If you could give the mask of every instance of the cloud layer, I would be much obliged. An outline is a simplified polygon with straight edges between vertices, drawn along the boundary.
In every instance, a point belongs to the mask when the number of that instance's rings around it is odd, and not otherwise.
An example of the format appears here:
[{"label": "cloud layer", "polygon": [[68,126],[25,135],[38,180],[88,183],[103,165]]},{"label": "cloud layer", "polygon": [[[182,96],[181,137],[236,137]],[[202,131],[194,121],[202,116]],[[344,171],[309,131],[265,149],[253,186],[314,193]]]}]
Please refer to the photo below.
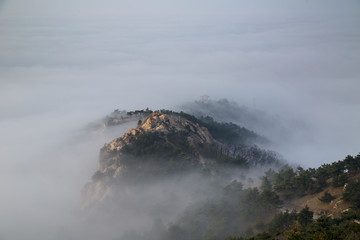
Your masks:
[{"label": "cloud layer", "polygon": [[[167,1],[163,0],[145,1],[121,1],[67,0],[59,2],[40,0],[0,1],[0,180],[4,198],[0,206],[5,212],[0,233],[4,239],[21,239],[16,230],[19,225],[27,234],[39,236],[40,226],[55,218],[59,212],[52,209],[61,202],[61,210],[76,206],[78,193],[96,168],[98,150],[104,142],[121,133],[121,131],[93,139],[76,138],[78,129],[117,108],[130,110],[140,108],[170,108],[206,94],[214,99],[225,98],[278,117],[289,126],[297,126],[292,135],[292,144],[280,152],[289,160],[309,167],[343,158],[347,154],[358,154],[360,142],[360,98],[358,92],[360,88],[360,1],[250,1]],[[54,233],[43,239],[56,239]],[[49,214],[39,214],[44,209],[50,210]]]}]

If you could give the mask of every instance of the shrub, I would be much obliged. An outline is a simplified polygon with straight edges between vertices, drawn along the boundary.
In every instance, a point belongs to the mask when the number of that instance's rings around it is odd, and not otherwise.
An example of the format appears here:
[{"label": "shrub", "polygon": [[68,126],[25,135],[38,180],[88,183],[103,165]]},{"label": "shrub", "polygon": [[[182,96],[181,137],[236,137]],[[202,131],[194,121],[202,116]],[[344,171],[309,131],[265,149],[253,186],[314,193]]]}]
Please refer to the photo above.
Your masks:
[{"label": "shrub", "polygon": [[326,203],[330,203],[333,199],[337,198],[331,195],[331,194],[326,191],[322,197],[318,199],[321,200],[319,201]]}]

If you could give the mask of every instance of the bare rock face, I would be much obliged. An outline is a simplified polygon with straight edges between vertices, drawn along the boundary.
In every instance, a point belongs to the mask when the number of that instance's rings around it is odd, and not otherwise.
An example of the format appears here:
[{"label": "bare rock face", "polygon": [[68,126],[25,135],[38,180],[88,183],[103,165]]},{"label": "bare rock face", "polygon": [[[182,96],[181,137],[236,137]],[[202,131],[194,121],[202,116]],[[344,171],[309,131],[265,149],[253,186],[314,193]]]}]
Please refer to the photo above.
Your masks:
[{"label": "bare rock face", "polygon": [[183,132],[187,134],[187,140],[190,146],[194,150],[191,154],[199,158],[201,154],[197,150],[201,144],[202,145],[220,146],[222,144],[214,139],[206,128],[199,125],[179,116],[164,114],[160,112],[154,112],[137,127],[128,131],[123,137],[115,139],[112,142],[105,144],[100,153],[100,163],[99,170],[103,172],[109,171],[110,169],[115,170],[120,167],[113,159],[122,154],[122,149],[126,146],[130,145],[136,141],[138,137],[147,133],[154,133],[154,132],[166,134]]}]

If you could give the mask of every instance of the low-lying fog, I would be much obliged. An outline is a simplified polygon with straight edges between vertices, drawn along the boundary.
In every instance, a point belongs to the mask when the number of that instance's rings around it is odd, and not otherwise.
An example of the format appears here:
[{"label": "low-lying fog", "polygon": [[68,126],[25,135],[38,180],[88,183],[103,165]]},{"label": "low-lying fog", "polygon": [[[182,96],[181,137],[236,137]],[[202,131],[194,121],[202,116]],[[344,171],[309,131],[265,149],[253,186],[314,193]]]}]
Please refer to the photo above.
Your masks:
[{"label": "low-lying fog", "polygon": [[259,133],[273,140],[273,146],[287,161],[307,167],[314,167],[344,158],[347,154],[354,155],[360,152],[360,65],[360,1],[267,1],[263,0],[247,1],[161,1],[118,1],[68,0],[57,2],[41,0],[2,0],[0,4],[0,178],[1,199],[0,239],[101,239],[103,235],[112,239],[118,232],[106,235],[107,228],[98,223],[95,231],[80,212],[81,191],[97,168],[99,150],[104,143],[120,136],[137,123],[88,134],[83,131],[86,126],[116,109],[180,109],[183,104],[197,100],[208,94],[213,101],[225,98],[265,118],[263,126],[255,126],[253,130],[264,130]]}]

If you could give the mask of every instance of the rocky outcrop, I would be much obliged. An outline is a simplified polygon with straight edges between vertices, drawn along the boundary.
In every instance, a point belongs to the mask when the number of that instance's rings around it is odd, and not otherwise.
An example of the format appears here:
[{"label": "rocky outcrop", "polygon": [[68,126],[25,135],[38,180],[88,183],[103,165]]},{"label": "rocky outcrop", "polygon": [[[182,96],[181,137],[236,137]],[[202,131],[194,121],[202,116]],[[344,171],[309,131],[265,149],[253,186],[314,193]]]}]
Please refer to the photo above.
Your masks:
[{"label": "rocky outcrop", "polygon": [[[182,156],[178,158],[175,157],[175,161],[183,161],[185,165],[191,165],[204,166],[205,162],[203,154],[204,149],[222,149],[225,145],[213,138],[207,128],[203,127],[198,124],[178,115],[166,114],[158,111],[152,113],[135,128],[130,130],[121,137],[117,138],[110,142],[105,144],[100,151],[99,162],[99,170],[93,175],[93,182],[88,184],[85,189],[85,206],[90,203],[104,200],[111,192],[112,184],[121,178],[128,169],[134,156],[134,152],[130,154],[124,151],[126,147],[130,147],[137,143],[141,137],[153,134],[156,134],[160,145],[170,149],[169,151],[175,151],[177,155]],[[184,147],[179,146],[179,140],[183,142]],[[142,163],[137,162],[139,170],[141,168]],[[144,158],[148,158],[152,156],[141,156]],[[187,161],[184,159],[191,159],[192,161]],[[140,148],[135,150],[143,150]],[[154,166],[160,168],[162,166]],[[147,143],[152,145],[152,142]],[[165,164],[163,162],[158,164]]]},{"label": "rocky outcrop", "polygon": [[200,157],[199,145],[201,146],[205,145],[215,147],[217,148],[223,144],[214,139],[206,128],[179,116],[166,114],[159,112],[154,112],[137,127],[124,134],[123,137],[118,138],[104,145],[100,152],[100,160],[99,170],[104,173],[109,170],[114,170],[121,166],[114,160],[124,153],[122,153],[123,148],[132,144],[138,139],[138,137],[147,133],[162,133],[166,135],[172,133],[177,133],[181,132],[186,133],[186,138],[192,150],[193,150],[192,155],[196,157]]},{"label": "rocky outcrop", "polygon": [[[110,142],[105,144],[100,151],[99,162],[99,170],[94,174],[92,183],[89,183],[85,189],[85,202],[100,202],[107,198],[113,192],[110,190],[120,182],[125,182],[130,179],[140,182],[152,181],[150,179],[186,170],[204,169],[211,172],[216,171],[215,166],[222,163],[225,164],[255,166],[275,163],[277,161],[276,154],[271,152],[262,150],[255,146],[250,146],[226,143],[220,139],[215,139],[202,121],[190,115],[168,111],[168,113],[157,111],[149,114],[147,118],[139,122],[137,127],[130,130],[121,137],[117,138]],[[222,126],[216,123],[218,128]],[[225,129],[229,125],[224,125]],[[229,131],[227,128],[223,131]]]}]

